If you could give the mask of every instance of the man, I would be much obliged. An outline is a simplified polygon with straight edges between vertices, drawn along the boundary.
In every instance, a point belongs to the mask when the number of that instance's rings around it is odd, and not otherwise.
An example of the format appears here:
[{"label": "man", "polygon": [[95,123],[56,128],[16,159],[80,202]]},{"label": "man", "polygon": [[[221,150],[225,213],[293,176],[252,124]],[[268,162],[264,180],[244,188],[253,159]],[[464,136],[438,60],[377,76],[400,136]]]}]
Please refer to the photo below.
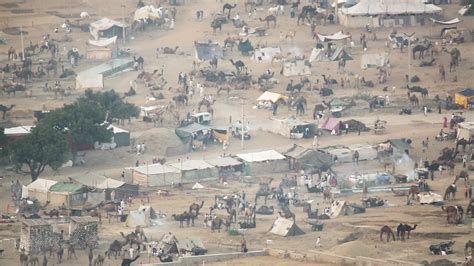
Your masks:
[{"label": "man", "polygon": [[313,139],[313,144],[312,142],[313,148],[314,150],[318,145],[318,137],[316,134]]},{"label": "man", "polygon": [[124,258],[121,264],[121,266],[130,266],[132,262],[133,262],[139,258],[139,255],[138,255],[133,259]]},{"label": "man", "polygon": [[242,236],[241,243],[241,252],[246,253],[248,251],[245,238],[246,237]]},{"label": "man", "polygon": [[316,247],[321,247],[321,242],[320,237],[319,235],[316,241],[315,246]]}]

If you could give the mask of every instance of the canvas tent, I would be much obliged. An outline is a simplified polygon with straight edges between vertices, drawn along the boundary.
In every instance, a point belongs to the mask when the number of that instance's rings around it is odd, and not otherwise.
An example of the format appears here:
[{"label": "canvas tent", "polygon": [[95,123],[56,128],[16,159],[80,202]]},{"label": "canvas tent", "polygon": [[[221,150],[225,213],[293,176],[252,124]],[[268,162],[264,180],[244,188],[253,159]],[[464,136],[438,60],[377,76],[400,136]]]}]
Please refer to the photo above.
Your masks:
[{"label": "canvas tent", "polygon": [[460,105],[464,106],[465,109],[474,107],[474,89],[468,88],[465,89],[459,92],[455,93],[454,98],[455,103]]},{"label": "canvas tent", "polygon": [[87,198],[87,193],[88,191],[85,185],[71,182],[58,182],[50,187],[50,201],[52,206],[62,206],[63,204],[68,208],[77,207],[82,206],[85,202]]},{"label": "canvas tent", "polygon": [[285,152],[285,156],[289,159],[290,165],[290,169],[297,170],[301,170],[309,168],[316,168],[322,171],[326,171],[334,164],[333,160],[331,156],[327,154],[317,150],[305,148],[296,144]]},{"label": "canvas tent", "polygon": [[418,194],[420,201],[419,199],[420,204],[439,204],[444,202],[442,196],[438,194],[431,192],[425,192]]},{"label": "canvas tent", "polygon": [[260,48],[255,50],[253,55],[252,58],[255,61],[259,63],[271,63],[272,61],[273,56],[281,53],[281,48],[279,47],[263,47],[265,48]]},{"label": "canvas tent", "polygon": [[280,217],[275,220],[275,221],[272,226],[272,227],[269,232],[273,234],[285,237],[292,236],[300,235],[304,234],[304,231],[298,227],[294,221],[289,219],[285,219]]},{"label": "canvas tent", "polygon": [[333,146],[330,146],[322,148],[320,150],[332,156],[332,158],[337,158],[337,162],[340,163],[348,162],[352,162],[352,151],[346,147],[341,145],[337,145]]},{"label": "canvas tent", "polygon": [[89,71],[85,70],[87,71],[80,72],[76,77],[76,89],[102,89],[104,88],[104,84],[103,75]]},{"label": "canvas tent", "polygon": [[330,117],[328,117],[323,123],[321,127],[321,128],[329,131],[336,130],[336,132],[339,131],[340,120],[336,118]]},{"label": "canvas tent", "polygon": [[[98,174],[89,173],[84,175],[78,176],[70,177],[70,179],[79,184],[87,186],[90,190],[94,189],[104,190],[105,194],[103,200],[111,200],[120,199],[130,195],[138,195],[138,185],[128,184],[122,181],[106,177]],[[111,198],[112,191],[114,191],[115,199]]]},{"label": "canvas tent", "polygon": [[219,59],[223,58],[223,50],[221,46],[217,42],[213,42],[209,40],[208,42],[195,42],[195,48],[196,58],[199,60],[203,61],[210,60],[216,57]]},{"label": "canvas tent", "polygon": [[172,253],[177,254],[178,252],[177,243],[178,241],[175,235],[171,233],[168,233],[164,235],[163,236],[158,244],[157,248],[160,249],[162,249],[164,254],[168,254]]},{"label": "canvas tent", "polygon": [[132,228],[139,226],[143,227],[147,227],[151,225],[151,222],[144,211],[138,210],[131,210],[129,213],[125,222],[125,226]]},{"label": "canvas tent", "polygon": [[353,58],[345,49],[341,47],[336,47],[338,48],[333,49],[329,56],[328,55],[327,51],[321,49],[313,48],[309,60],[311,63],[315,61],[317,62],[328,61],[338,61],[342,59],[347,60],[345,61],[352,60],[353,60]]},{"label": "canvas tent", "polygon": [[345,34],[342,32],[340,31],[333,34],[327,35],[325,35],[317,33],[316,34],[318,38],[321,42],[325,42],[341,40],[347,39],[351,37],[351,35]]},{"label": "canvas tent", "polygon": [[298,61],[285,63],[283,69],[283,74],[285,77],[298,76],[307,75],[311,75],[311,70],[304,60],[296,60]]},{"label": "canvas tent", "polygon": [[361,68],[363,69],[381,67],[387,66],[389,63],[389,55],[386,53],[381,53],[377,54],[363,54],[361,58]]},{"label": "canvas tent", "polygon": [[286,161],[286,157],[279,153],[274,150],[266,150],[268,151],[254,152],[242,154],[237,154],[236,156],[245,163],[245,171],[249,174],[256,175],[266,173],[276,173],[288,171],[289,167]]},{"label": "canvas tent", "polygon": [[87,44],[88,44],[86,48],[86,59],[93,60],[100,60],[111,59],[114,55],[115,50],[116,52],[116,44],[117,36],[113,36],[113,37],[107,39],[95,40],[89,40]]},{"label": "canvas tent", "polygon": [[118,145],[115,147],[120,147],[129,146],[130,144],[130,132],[121,128],[117,127],[113,125],[111,125],[106,129],[112,130],[113,134],[113,137],[112,142],[116,144]]},{"label": "canvas tent", "polygon": [[102,19],[94,22],[90,24],[90,32],[93,37],[95,40],[99,40],[101,38],[110,38],[115,36],[122,37],[123,33],[123,28],[127,26],[126,25],[120,22],[111,19],[105,18]]},{"label": "canvas tent", "polygon": [[293,116],[286,119],[271,119],[272,122],[269,128],[267,128],[268,131],[290,138],[308,138],[313,136],[316,128],[316,125],[313,123],[304,122]]},{"label": "canvas tent", "polygon": [[141,186],[146,187],[161,186],[170,185],[173,183],[177,183],[181,182],[181,172],[177,169],[171,166],[167,165],[155,164],[150,165],[142,166],[130,168],[132,177],[132,183]]},{"label": "canvas tent", "polygon": [[474,122],[462,122],[458,124],[457,138],[458,140],[464,138],[465,140],[474,139]]},{"label": "canvas tent", "polygon": [[32,199],[35,198],[40,202],[44,204],[46,202],[50,200],[50,193],[49,191],[50,187],[57,183],[57,181],[39,178],[33,182],[26,186],[27,191],[27,195],[22,195],[22,197],[28,197]]},{"label": "canvas tent", "polygon": [[212,165],[209,164],[203,160],[182,160],[184,161],[168,164],[171,166],[181,171],[181,177],[182,183],[189,183],[194,182],[198,180],[213,180],[217,179],[218,175],[218,169]]},{"label": "canvas tent", "polygon": [[343,201],[335,200],[331,205],[331,217],[334,217],[352,215],[353,213],[352,207],[351,209],[346,202],[347,201]]},{"label": "canvas tent", "polygon": [[356,150],[359,154],[359,161],[368,160],[375,160],[377,157],[377,150],[371,145],[367,143],[360,143],[358,144],[354,144],[346,145],[346,146],[352,153],[353,155]]},{"label": "canvas tent", "polygon": [[205,159],[206,162],[215,167],[218,169],[220,175],[224,173],[230,173],[238,171],[241,171],[242,167],[242,162],[241,162],[234,158],[230,157],[217,157],[215,158]]},{"label": "canvas tent", "polygon": [[256,101],[265,101],[275,103],[281,100],[286,100],[288,97],[281,94],[268,91],[266,91],[256,99],[258,100]]}]

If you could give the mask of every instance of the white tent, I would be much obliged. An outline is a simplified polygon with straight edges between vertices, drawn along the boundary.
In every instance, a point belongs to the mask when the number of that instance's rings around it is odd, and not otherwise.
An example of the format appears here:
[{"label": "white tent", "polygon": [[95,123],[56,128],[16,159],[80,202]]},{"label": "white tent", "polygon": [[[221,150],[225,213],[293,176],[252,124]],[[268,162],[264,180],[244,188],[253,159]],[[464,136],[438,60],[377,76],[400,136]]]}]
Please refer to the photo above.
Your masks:
[{"label": "white tent", "polygon": [[281,154],[274,150],[266,150],[268,151],[254,152],[253,153],[237,154],[236,156],[241,159],[247,162],[261,162],[273,160],[282,160],[286,158],[285,156]]},{"label": "white tent", "polygon": [[335,41],[339,40],[343,40],[351,37],[351,35],[345,34],[342,32],[340,31],[333,34],[328,35],[324,35],[322,34],[316,33],[318,38],[321,42]]},{"label": "white tent", "polygon": [[104,75],[91,72],[85,71],[84,72],[80,72],[76,77],[76,89],[103,89],[104,87],[104,81],[103,76]]},{"label": "white tent", "polygon": [[26,197],[35,198],[39,200],[37,201],[44,202],[45,202],[49,200],[49,191],[50,187],[57,183],[57,182],[58,181],[39,178],[38,179],[26,186],[27,191],[27,195],[22,195],[22,197]]},{"label": "white tent", "polygon": [[107,39],[93,40],[88,40],[88,44],[100,47],[104,47],[108,46],[112,44],[115,44],[117,39],[117,36],[113,36],[113,37]]},{"label": "white tent", "polygon": [[315,48],[313,48],[310,56],[309,61],[311,63],[315,61],[318,62],[325,61],[329,61],[329,59],[326,55],[324,50]]},{"label": "white tent", "polygon": [[311,70],[309,66],[302,60],[297,60],[299,61],[285,63],[284,65],[283,74],[285,77],[296,76],[309,75],[311,74]]},{"label": "white tent", "polygon": [[441,7],[431,4],[425,4],[423,0],[407,0],[403,1],[397,0],[362,0],[357,4],[348,8],[342,8],[340,13],[352,16],[363,16],[386,15],[392,15],[415,14],[429,14],[436,13],[442,11]]},{"label": "white tent", "polygon": [[443,197],[440,195],[435,193],[429,192],[423,192],[425,193],[421,193],[418,195],[420,204],[434,204],[438,203],[443,202]]},{"label": "white tent", "polygon": [[266,91],[256,99],[258,100],[256,101],[269,101],[275,103],[279,101],[280,100],[286,100],[288,97],[281,94],[268,91]]},{"label": "white tent", "polygon": [[361,58],[361,68],[363,69],[380,67],[387,66],[389,63],[389,55],[386,53],[381,53],[377,54],[363,54]]},{"label": "white tent", "polygon": [[150,165],[142,166],[130,168],[132,172],[132,180],[133,184],[138,184],[138,185],[147,187],[150,186],[154,186],[169,185],[173,182],[176,183],[180,182],[181,178],[181,172],[177,169],[171,166],[167,165],[155,164]]},{"label": "white tent", "polygon": [[192,189],[194,190],[203,189],[204,187],[204,186],[197,182],[193,185]]},{"label": "white tent", "polygon": [[135,10],[134,17],[134,21],[136,21],[142,19],[149,19],[147,18],[154,19],[160,19],[162,15],[162,9],[164,8],[155,8],[154,6],[150,5],[148,6],[144,6],[140,8]]},{"label": "white tent", "polygon": [[128,215],[125,224],[125,226],[132,228],[135,228],[136,226],[147,227],[151,225],[151,223],[149,217],[147,217],[146,212],[139,210],[131,210]]},{"label": "white tent", "polygon": [[270,228],[270,233],[285,237],[290,236],[292,236],[304,234],[304,231],[298,227],[294,221],[289,219],[285,219],[280,217],[278,218],[277,218],[273,224],[271,230]]},{"label": "white tent", "polygon": [[16,126],[18,127],[5,128],[4,130],[4,134],[7,136],[16,136],[25,135],[29,134],[34,126]]},{"label": "white tent", "polygon": [[253,60],[259,63],[271,63],[272,61],[273,56],[278,54],[281,53],[281,48],[279,47],[267,47],[263,48],[255,49],[254,54],[252,57]]}]

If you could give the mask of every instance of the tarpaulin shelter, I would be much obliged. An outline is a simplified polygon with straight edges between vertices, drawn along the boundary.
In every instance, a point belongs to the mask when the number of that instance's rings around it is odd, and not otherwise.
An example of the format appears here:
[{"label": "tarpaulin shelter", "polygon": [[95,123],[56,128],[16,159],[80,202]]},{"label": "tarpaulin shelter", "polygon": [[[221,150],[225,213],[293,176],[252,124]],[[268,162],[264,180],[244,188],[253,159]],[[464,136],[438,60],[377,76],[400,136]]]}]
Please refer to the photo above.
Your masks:
[{"label": "tarpaulin shelter", "polygon": [[131,210],[129,213],[125,222],[125,226],[132,228],[136,228],[137,226],[146,227],[150,226],[151,224],[150,218],[148,217],[147,216],[146,212],[139,210]]},{"label": "tarpaulin shelter", "polygon": [[332,156],[332,157],[336,162],[335,158],[337,158],[337,162],[340,163],[351,162],[352,160],[352,151],[346,147],[341,145],[337,145],[333,146],[330,146],[322,148],[320,150]]},{"label": "tarpaulin shelter", "polygon": [[332,202],[331,205],[331,217],[334,217],[352,215],[353,213],[353,211],[351,207],[350,208],[346,202],[347,201],[341,201],[337,200]]},{"label": "tarpaulin shelter", "polygon": [[275,220],[269,232],[273,234],[285,237],[305,234],[303,230],[299,228],[293,220],[282,218],[280,217]]},{"label": "tarpaulin shelter", "polygon": [[361,68],[363,69],[372,68],[383,67],[388,65],[389,63],[389,55],[386,53],[380,53],[378,54],[363,54],[361,58]]},{"label": "tarpaulin shelter", "polygon": [[346,145],[347,148],[352,151],[352,154],[354,154],[356,150],[359,154],[359,161],[368,160],[375,160],[377,157],[377,151],[374,147],[374,146],[367,143],[357,143],[359,144],[354,144]]},{"label": "tarpaulin shelter", "polygon": [[153,164],[149,165],[129,168],[131,170],[132,182],[134,184],[145,187],[162,186],[174,184],[181,182],[181,172],[177,169],[171,166],[164,164],[165,165],[157,164]]},{"label": "tarpaulin shelter", "polygon": [[134,21],[137,21],[143,19],[154,19],[152,20],[160,19],[162,16],[162,9],[164,8],[155,8],[154,6],[150,5],[146,6],[144,6],[135,10],[134,17]]},{"label": "tarpaulin shelter", "polygon": [[317,36],[320,41],[323,42],[335,41],[347,39],[351,37],[352,36],[348,34],[344,34],[344,33],[340,31],[333,34],[327,35],[316,33]]},{"label": "tarpaulin shelter", "polygon": [[87,46],[86,49],[86,59],[91,60],[103,60],[110,59],[114,57],[114,53],[117,49],[116,44],[117,36],[115,36],[107,39],[95,40],[88,40]]},{"label": "tarpaulin shelter", "polygon": [[460,122],[462,123],[458,123],[457,138],[458,140],[464,138],[465,140],[474,139],[474,122]]},{"label": "tarpaulin shelter", "polygon": [[50,200],[50,194],[49,190],[53,185],[57,183],[57,181],[39,178],[33,182],[26,186],[27,190],[27,195],[22,195],[22,197],[28,197],[32,199],[35,198],[41,203],[45,203]]},{"label": "tarpaulin shelter", "polygon": [[180,162],[174,163],[170,163],[169,165],[181,171],[181,177],[182,183],[189,183],[204,180],[213,180],[217,179],[218,175],[218,169],[212,165],[203,160],[183,160]]},{"label": "tarpaulin shelter", "polygon": [[196,58],[199,60],[203,61],[210,60],[216,57],[219,59],[223,58],[223,50],[219,43],[215,42],[213,42],[209,40],[208,42],[195,42],[195,50]]},{"label": "tarpaulin shelter", "polygon": [[118,147],[122,147],[131,145],[130,144],[130,132],[121,128],[117,127],[113,125],[110,125],[107,129],[111,130],[113,133],[113,137],[112,142],[118,145],[116,146]]},{"label": "tarpaulin shelter", "polygon": [[82,206],[85,202],[87,198],[87,191],[88,193],[87,187],[81,184],[70,182],[59,182],[50,187],[50,201],[52,206],[62,206],[63,204],[68,208]]},{"label": "tarpaulin shelter", "polygon": [[332,61],[338,61],[342,59],[347,60],[345,61],[353,60],[352,56],[343,48],[342,47],[338,47],[330,54],[329,59]]},{"label": "tarpaulin shelter", "polygon": [[164,234],[157,246],[158,249],[162,249],[164,254],[168,254],[173,253],[175,254],[178,253],[178,249],[176,243],[177,245],[178,240],[175,235],[170,232],[171,233]]},{"label": "tarpaulin shelter", "polygon": [[245,170],[250,174],[255,175],[267,173],[276,173],[288,171],[289,167],[285,156],[281,154],[274,150],[268,150],[266,151],[257,152],[253,152],[242,154],[237,154],[236,156],[245,163]]},{"label": "tarpaulin shelter", "polygon": [[465,89],[459,92],[455,93],[454,98],[455,103],[464,106],[465,109],[469,108],[471,104],[471,106],[474,106],[474,89],[468,88]]},{"label": "tarpaulin shelter", "polygon": [[305,122],[293,116],[286,119],[272,119],[270,125],[267,130],[273,133],[278,134],[290,138],[308,138],[313,136],[316,129],[316,124],[312,123]]},{"label": "tarpaulin shelter", "polygon": [[107,18],[103,18],[103,19],[93,22],[90,25],[90,32],[93,37],[95,40],[99,40],[101,38],[110,38],[116,36],[122,38],[123,32],[123,28],[124,28],[128,27],[126,25],[120,22]]},{"label": "tarpaulin shelter", "polygon": [[339,131],[339,125],[341,120],[336,118],[330,117],[328,117],[323,123],[320,128],[330,131],[334,130]]},{"label": "tarpaulin shelter", "polygon": [[425,192],[418,194],[420,204],[440,204],[444,202],[443,198],[441,195],[431,192]]},{"label": "tarpaulin shelter", "polygon": [[241,171],[242,169],[242,162],[241,162],[234,158],[230,157],[217,157],[215,158],[205,159],[206,162],[213,166],[217,168],[219,172],[219,174],[226,172],[232,172]]},{"label": "tarpaulin shelter", "polygon": [[76,77],[76,89],[102,89],[104,88],[104,84],[103,75],[101,74],[95,73],[91,71],[84,71],[79,73]]},{"label": "tarpaulin shelter", "polygon": [[77,183],[87,186],[90,190],[94,189],[103,190],[105,191],[104,200],[115,200],[111,198],[112,191],[114,191],[115,199],[120,199],[130,195],[134,196],[138,195],[138,185],[129,184],[125,182],[107,177],[99,174],[88,173],[83,175],[79,176],[70,177],[71,180]]},{"label": "tarpaulin shelter", "polygon": [[104,89],[104,78],[113,74],[131,67],[133,64],[133,60],[128,58],[116,58],[96,66],[83,71],[79,72],[75,80],[75,85],[76,89]]},{"label": "tarpaulin shelter", "polygon": [[266,91],[256,99],[258,100],[256,101],[268,101],[274,103],[275,103],[281,100],[286,100],[288,97],[281,94],[268,91]]},{"label": "tarpaulin shelter", "polygon": [[314,48],[313,49],[310,56],[309,61],[310,62],[314,62],[314,61],[318,62],[327,61],[338,61],[342,59],[347,60],[345,61],[353,60],[353,58],[345,49],[341,47],[336,47],[328,57],[328,54],[326,50],[325,50]]},{"label": "tarpaulin shelter", "polygon": [[283,75],[286,77],[294,76],[311,75],[311,70],[307,63],[303,60],[296,60],[298,61],[285,63],[283,67]]},{"label": "tarpaulin shelter", "polygon": [[253,55],[252,58],[255,61],[259,63],[271,63],[272,61],[273,56],[274,56],[281,53],[281,48],[279,47],[263,47],[265,48],[260,48],[255,50]]}]

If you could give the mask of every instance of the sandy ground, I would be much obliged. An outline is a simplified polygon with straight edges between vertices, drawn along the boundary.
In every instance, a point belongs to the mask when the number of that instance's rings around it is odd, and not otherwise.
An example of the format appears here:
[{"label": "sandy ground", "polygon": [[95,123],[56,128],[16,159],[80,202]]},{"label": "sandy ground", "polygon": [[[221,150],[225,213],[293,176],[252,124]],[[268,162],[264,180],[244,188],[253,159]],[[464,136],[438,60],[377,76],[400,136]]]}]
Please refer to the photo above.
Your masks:
[{"label": "sandy ground", "polygon": [[[447,225],[444,213],[437,206],[405,206],[405,199],[395,197],[390,193],[376,193],[395,206],[388,208],[369,209],[365,214],[338,218],[327,221],[323,232],[312,232],[302,220],[304,216],[301,209],[293,207],[298,225],[306,231],[305,235],[288,238],[271,236],[267,232],[275,216],[257,216],[258,228],[244,231],[250,249],[274,248],[301,251],[314,249],[314,241],[320,234],[323,246],[317,249],[340,255],[398,259],[417,262],[440,258],[428,254],[428,245],[446,240],[455,240],[455,254],[445,258],[462,261],[464,243],[473,236],[469,218],[465,225],[453,226]],[[369,113],[368,104],[360,104],[344,113],[344,119],[357,119],[371,126],[378,117],[389,122],[384,135],[375,135],[371,132],[338,136],[325,136],[320,139],[320,146],[367,142],[372,144],[392,138],[408,137],[414,141],[412,155],[416,161],[420,158],[435,159],[440,149],[453,143],[435,142],[434,137],[440,129],[443,117],[451,115],[448,111],[424,116],[420,110],[415,110],[412,116],[398,116],[399,107],[407,105],[404,76],[407,72],[407,53],[387,49],[384,45],[389,29],[377,29],[378,41],[369,41],[369,52],[389,51],[392,68],[388,82],[371,89],[334,88],[335,96],[322,98],[316,93],[304,92],[311,110],[314,103],[337,97],[366,93],[372,96],[390,94],[393,106]],[[194,57],[193,41],[210,39],[222,42],[228,34],[237,34],[239,30],[227,24],[214,36],[209,26],[211,13],[220,10],[221,4],[211,0],[193,1],[179,7],[174,30],[161,29],[138,34],[125,46],[146,59],[145,67],[147,71],[164,68],[164,77],[173,89],[163,92],[166,98],[153,104],[167,104],[178,88],[177,77],[179,72],[191,70]],[[238,181],[230,181],[228,185],[205,184],[208,188],[201,191],[193,191],[186,187],[182,190],[173,190],[170,197],[151,197],[151,204],[155,209],[166,213],[169,217],[160,221],[160,225],[144,229],[151,239],[159,239],[161,235],[170,231],[179,238],[193,236],[201,237],[211,253],[233,251],[240,238],[229,236],[225,233],[212,233],[202,226],[202,216],[194,227],[178,229],[178,222],[172,221],[171,214],[183,212],[192,202],[205,201],[205,209],[213,203],[214,194],[238,192],[245,188]],[[121,19],[122,9],[114,0],[95,1],[35,0],[20,5],[16,8],[33,9],[34,13],[15,14],[8,8],[0,6],[0,22],[2,27],[23,26],[28,33],[23,43],[39,43],[43,34],[48,33],[60,37],[64,32],[54,34],[52,30],[65,20],[47,13],[53,11],[76,18],[81,11],[88,11],[94,20],[104,17]],[[139,157],[125,148],[109,151],[95,151],[86,153],[86,166],[59,170],[58,176],[48,169],[41,177],[59,180],[86,172],[96,172],[117,178],[124,168],[133,165],[136,160],[145,162],[164,153],[163,143],[176,143],[172,128],[156,128],[137,119],[124,126],[139,141],[146,141],[150,152]],[[442,98],[454,91],[471,85],[474,49],[471,43],[457,45],[462,54],[462,63],[455,73],[447,73],[447,82],[440,82],[437,67],[418,68],[419,59],[413,62],[411,71],[422,79],[419,85],[430,89],[429,98],[420,102],[435,108],[434,95],[438,94]],[[273,148],[281,151],[294,143],[309,147],[312,140],[292,140],[257,129],[271,117],[270,111],[252,109],[260,91],[232,91],[230,95],[246,98],[244,106],[245,116],[252,128],[252,140],[245,142],[245,151]],[[43,104],[52,109],[71,102],[84,92],[71,90],[71,96],[56,100],[51,92],[43,92],[41,86],[46,82],[53,83],[55,79],[36,80],[27,86],[33,90],[33,98],[1,96],[0,103],[17,105],[9,115],[10,123],[28,125],[33,122],[32,111],[41,109]],[[252,44],[279,45],[280,32],[297,31],[294,41],[282,41],[280,45],[300,51],[308,57],[314,44],[307,26],[296,26],[296,22],[286,15],[278,18],[278,27],[269,29],[267,37],[250,37]],[[386,243],[379,240],[378,229],[386,223],[394,228],[400,222],[419,225],[409,241]],[[233,101],[222,95],[216,97],[214,124],[225,124],[231,115],[234,121],[242,115],[240,101]],[[234,50],[228,57],[244,61],[255,77],[270,68],[279,82],[274,91],[283,93],[289,79],[277,74],[280,70],[279,64],[255,64],[250,58],[241,56]],[[118,232],[132,230],[116,222],[104,222],[100,228],[100,249],[94,253],[103,252],[113,239],[120,239]],[[337,71],[337,62],[323,62],[313,64],[310,81],[322,80],[321,74],[328,73],[338,80],[342,76]],[[346,70],[363,75],[368,80],[376,81],[377,70],[360,70],[361,47],[355,47],[352,52],[355,60],[347,62]],[[106,87],[122,93],[128,90],[128,83],[139,73],[127,72],[105,80]],[[18,178],[26,185],[30,178],[0,168],[0,175],[4,176],[0,197],[3,209],[9,201],[8,186],[12,178]],[[225,265],[287,265],[295,262],[273,258],[253,258],[251,259],[230,261]],[[60,43],[61,47],[76,47],[83,52],[90,34],[74,30],[70,35],[73,39],[73,43]],[[1,265],[16,265],[18,257],[7,240],[0,243],[6,251],[0,260]],[[453,175],[439,174],[430,185],[436,193],[442,194],[447,185],[452,182]],[[345,29],[339,25],[319,26],[318,31],[324,33],[350,30],[357,44],[361,29]],[[0,238],[19,238],[19,224],[0,226]],[[413,28],[398,29],[403,32],[417,32],[418,36],[436,36],[440,29],[427,27]],[[212,146],[205,152],[198,152],[180,157],[201,158],[222,154],[221,146]],[[176,45],[180,47],[177,55],[166,55],[156,58],[155,48]],[[145,105],[146,88],[140,83],[137,95],[126,100],[139,105]],[[236,11],[252,26],[264,25],[247,17],[240,1]],[[196,96],[187,106],[179,109],[181,117],[198,106]],[[21,47],[20,37],[0,33],[14,47]],[[360,238],[356,241],[340,245],[336,242],[353,232]],[[443,6],[445,18],[451,19],[459,5]],[[301,196],[323,204],[321,195],[305,193],[300,187]],[[80,261],[65,261],[64,265],[78,265],[87,261],[84,251],[78,251]],[[284,118],[296,112],[280,106],[277,118]],[[228,60],[221,60],[218,67],[227,72],[234,70]],[[430,147],[427,153],[421,153],[421,140],[430,137]],[[242,152],[239,141],[231,141],[229,153]],[[205,20],[197,23],[193,14],[200,9],[205,9]],[[75,72],[86,69],[99,63],[81,61]],[[473,18],[465,17],[460,27],[472,28]],[[467,202],[460,194],[451,204],[466,206]],[[135,1],[125,1],[127,15],[134,10]],[[343,199],[352,202],[359,202],[363,195],[354,195]],[[6,59],[7,46],[0,46],[0,58]],[[448,55],[443,54],[437,59],[447,67]],[[258,189],[255,185],[245,189],[250,196]],[[106,260],[106,265],[119,265],[118,260]],[[216,88],[206,87],[206,94],[215,94]],[[312,121],[311,111],[301,118]],[[387,92],[381,91],[384,86],[397,89]],[[274,187],[283,175],[275,175]],[[472,121],[472,112],[466,112],[467,119]],[[266,14],[266,9],[259,11],[260,18]],[[139,262],[148,262],[149,258],[141,258]],[[62,83],[73,85],[72,79]],[[218,247],[218,242],[230,245]],[[456,75],[459,82],[451,82]],[[171,162],[179,158],[166,158]],[[140,203],[136,199],[133,209]],[[455,173],[460,171],[461,166],[457,166]],[[43,55],[36,60],[47,58]]]}]

